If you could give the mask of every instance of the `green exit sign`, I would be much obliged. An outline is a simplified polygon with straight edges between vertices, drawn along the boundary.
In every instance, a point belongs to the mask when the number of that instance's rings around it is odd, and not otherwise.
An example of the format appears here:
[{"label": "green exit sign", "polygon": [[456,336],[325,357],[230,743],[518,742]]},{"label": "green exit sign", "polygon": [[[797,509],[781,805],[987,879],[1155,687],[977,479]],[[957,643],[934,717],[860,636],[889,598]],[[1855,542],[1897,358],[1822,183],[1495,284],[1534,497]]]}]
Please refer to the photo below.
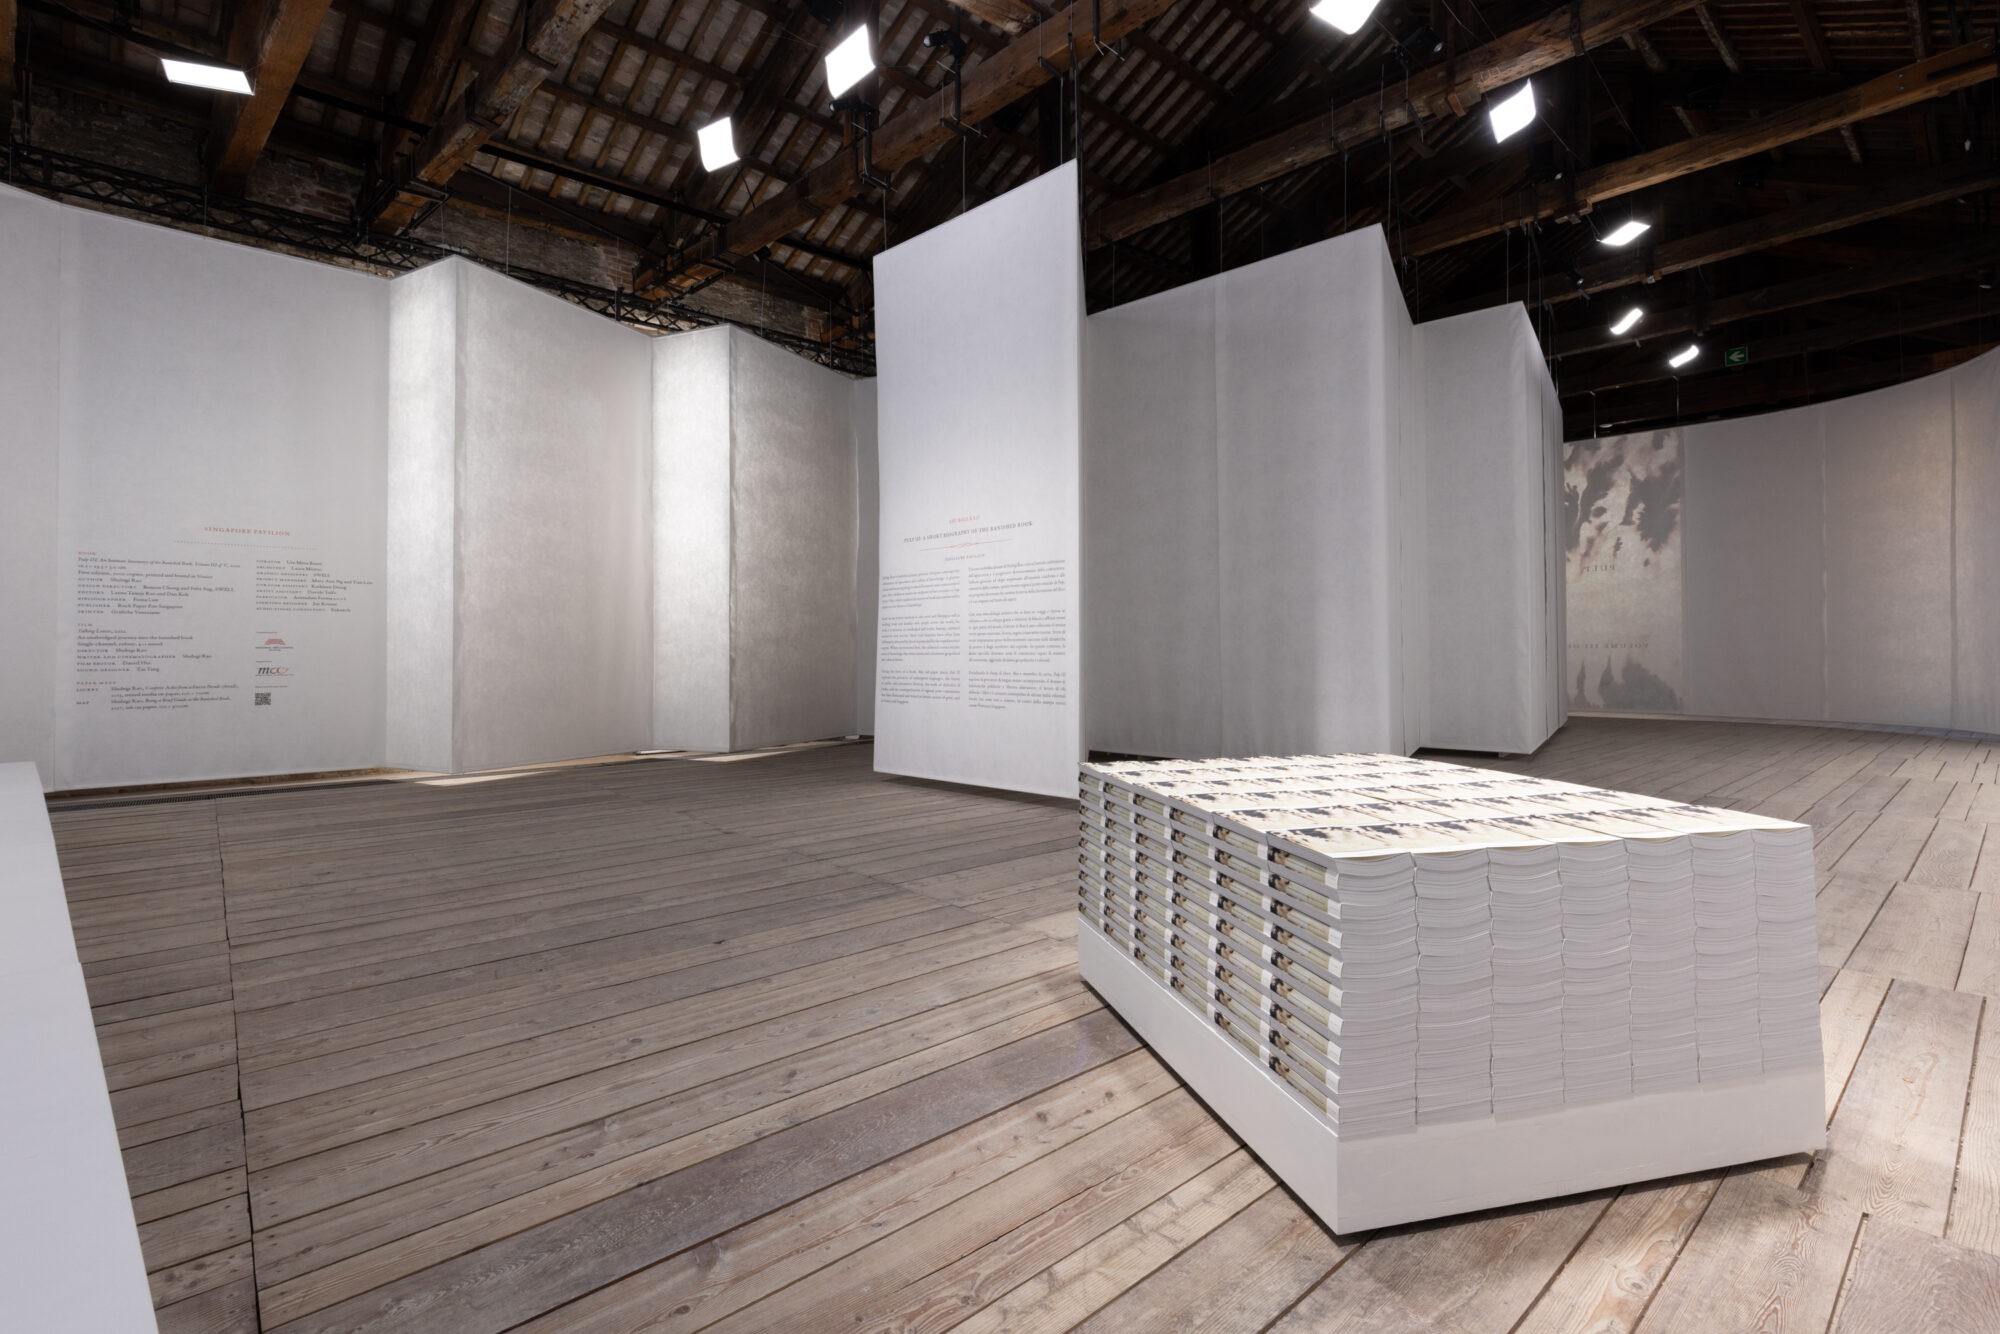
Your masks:
[{"label": "green exit sign", "polygon": [[1748,345],[1742,345],[1726,349],[1723,365],[1729,368],[1740,368],[1748,365],[1750,358]]}]

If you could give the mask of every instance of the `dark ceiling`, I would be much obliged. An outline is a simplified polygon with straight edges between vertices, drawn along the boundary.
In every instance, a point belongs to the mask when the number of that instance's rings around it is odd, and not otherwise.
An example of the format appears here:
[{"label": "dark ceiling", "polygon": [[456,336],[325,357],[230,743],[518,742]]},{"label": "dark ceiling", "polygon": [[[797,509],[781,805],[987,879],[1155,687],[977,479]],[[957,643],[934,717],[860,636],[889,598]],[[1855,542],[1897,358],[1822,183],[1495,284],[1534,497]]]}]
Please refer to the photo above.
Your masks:
[{"label": "dark ceiling", "polygon": [[[1994,6],[1921,0],[1582,0],[1562,5],[1386,0],[1354,37],[1310,17],[1305,0],[1091,0],[1066,9],[1038,0],[543,0],[0,0],[0,90],[8,110],[7,180],[74,200],[388,271],[465,251],[624,319],[668,329],[728,317],[852,371],[872,362],[871,255],[1074,157],[1081,164],[1091,308],[1116,304],[1353,228],[1382,224],[1416,318],[1524,299],[1552,358],[1573,435],[1724,416],[1833,396],[1940,370],[1999,342]],[[830,107],[820,59],[859,23],[874,32],[879,71],[860,87],[872,111]],[[159,77],[163,52],[250,67],[258,91],[243,99],[177,88]],[[1492,142],[1486,107],[1533,74],[1541,118],[1502,145]],[[743,160],[715,174],[701,169],[693,131],[728,112]],[[1654,223],[1639,243],[1613,251],[1598,238],[1628,216]],[[1634,303],[1649,312],[1630,338],[1614,339],[1605,326]],[[1704,353],[1675,377],[1665,357],[1694,338]]]}]

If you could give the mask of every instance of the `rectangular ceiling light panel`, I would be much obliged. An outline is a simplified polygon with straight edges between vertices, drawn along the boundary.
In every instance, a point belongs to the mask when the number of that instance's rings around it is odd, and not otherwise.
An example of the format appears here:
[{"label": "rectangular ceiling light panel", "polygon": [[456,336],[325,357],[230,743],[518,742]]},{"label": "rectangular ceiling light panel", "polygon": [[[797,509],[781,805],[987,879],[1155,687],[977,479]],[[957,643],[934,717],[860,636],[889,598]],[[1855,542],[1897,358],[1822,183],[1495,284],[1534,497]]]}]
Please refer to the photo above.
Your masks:
[{"label": "rectangular ceiling light panel", "polygon": [[697,137],[700,157],[704,170],[711,172],[717,171],[737,161],[738,154],[734,146],[732,122],[730,116],[724,116],[697,131]]},{"label": "rectangular ceiling light panel", "polygon": [[1317,18],[1331,25],[1342,33],[1351,35],[1359,32],[1378,6],[1379,0],[1322,0],[1309,11]]},{"label": "rectangular ceiling light panel", "polygon": [[1534,87],[1531,80],[1523,83],[1517,92],[1492,105],[1489,111],[1489,118],[1495,142],[1502,142],[1533,122],[1536,115]]},{"label": "rectangular ceiling light panel", "polygon": [[875,69],[866,26],[857,29],[828,53],[824,62],[829,94],[836,98],[841,97]]},{"label": "rectangular ceiling light panel", "polygon": [[172,83],[249,96],[253,91],[247,73],[239,69],[162,57],[161,64],[166,78]]}]

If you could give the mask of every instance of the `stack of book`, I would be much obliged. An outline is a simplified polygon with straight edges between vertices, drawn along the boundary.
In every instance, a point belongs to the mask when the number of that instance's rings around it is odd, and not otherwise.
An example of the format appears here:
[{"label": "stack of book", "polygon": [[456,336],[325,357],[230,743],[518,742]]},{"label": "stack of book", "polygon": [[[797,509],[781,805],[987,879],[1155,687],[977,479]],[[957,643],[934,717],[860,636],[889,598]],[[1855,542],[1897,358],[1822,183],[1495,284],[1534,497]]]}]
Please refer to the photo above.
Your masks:
[{"label": "stack of book", "polygon": [[1389,755],[1089,764],[1083,769],[1081,909],[1085,925],[1138,965],[1347,1139],[1612,1101],[1819,1065],[1811,830],[1799,825],[1646,797]]}]

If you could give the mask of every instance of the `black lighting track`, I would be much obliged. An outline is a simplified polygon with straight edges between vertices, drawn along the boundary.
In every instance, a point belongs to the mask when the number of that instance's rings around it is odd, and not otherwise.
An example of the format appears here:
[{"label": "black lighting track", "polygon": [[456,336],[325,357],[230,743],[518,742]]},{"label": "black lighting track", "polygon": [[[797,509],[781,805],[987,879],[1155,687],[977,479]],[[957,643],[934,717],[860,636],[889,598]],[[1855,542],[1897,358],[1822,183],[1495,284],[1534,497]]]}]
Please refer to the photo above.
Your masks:
[{"label": "black lighting track", "polygon": [[[379,235],[362,227],[270,205],[212,193],[198,185],[168,180],[17,141],[8,143],[0,163],[0,180],[21,189],[191,230],[241,238],[308,257],[389,274],[411,271],[454,255],[484,264],[477,255],[405,236]],[[725,318],[668,300],[644,301],[633,294],[531,269],[509,266],[507,275],[627,325],[662,332],[676,332],[729,323],[832,369],[863,376],[875,374],[871,349],[833,345],[789,332]]]}]

